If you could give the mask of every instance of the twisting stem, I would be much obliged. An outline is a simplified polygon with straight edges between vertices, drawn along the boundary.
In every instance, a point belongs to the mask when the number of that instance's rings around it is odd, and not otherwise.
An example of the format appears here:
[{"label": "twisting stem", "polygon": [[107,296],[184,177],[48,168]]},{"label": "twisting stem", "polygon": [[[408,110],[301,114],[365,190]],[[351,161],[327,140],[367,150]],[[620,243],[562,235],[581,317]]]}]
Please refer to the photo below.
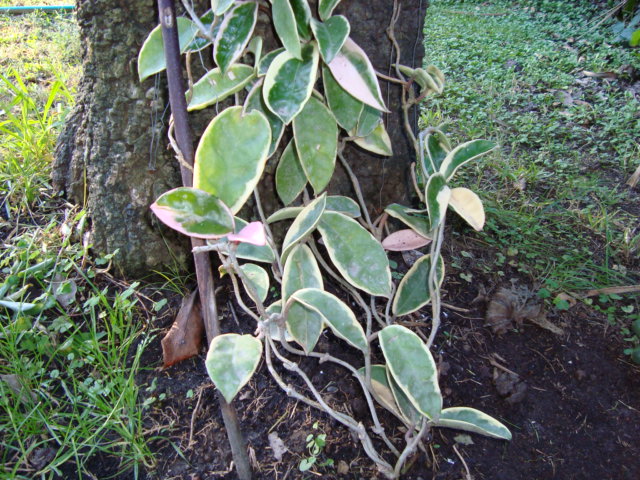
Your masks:
[{"label": "twisting stem", "polygon": [[434,236],[435,238],[431,245],[431,266],[429,274],[428,283],[430,290],[430,296],[432,307],[432,325],[430,335],[427,342],[427,348],[431,348],[440,325],[441,302],[440,293],[440,284],[439,280],[438,267],[444,235],[445,220],[443,217],[441,224],[436,228]]},{"label": "twisting stem", "polygon": [[397,461],[394,470],[395,478],[399,478],[402,469],[409,455],[411,455],[416,449],[419,443],[426,432],[429,425],[427,418],[422,418],[421,422],[422,424],[420,429],[418,433],[414,435],[412,439],[407,444],[405,448],[400,456]]}]

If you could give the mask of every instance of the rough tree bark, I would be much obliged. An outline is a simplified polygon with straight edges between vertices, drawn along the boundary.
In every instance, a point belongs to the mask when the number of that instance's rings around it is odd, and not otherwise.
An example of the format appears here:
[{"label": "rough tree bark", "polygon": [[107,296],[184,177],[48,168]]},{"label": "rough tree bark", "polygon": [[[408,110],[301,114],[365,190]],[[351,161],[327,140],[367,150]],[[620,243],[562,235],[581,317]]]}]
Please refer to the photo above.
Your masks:
[{"label": "rough tree bark", "polygon": [[[163,81],[148,80],[138,83],[136,61],[139,48],[149,32],[158,23],[155,0],[78,0],[77,13],[84,54],[84,75],[79,88],[76,108],[68,120],[57,149],[53,177],[54,187],[65,194],[69,200],[87,207],[92,221],[92,243],[97,252],[120,251],[115,260],[122,274],[140,276],[173,260],[183,264],[190,257],[187,244],[157,224],[147,207],[164,191],[179,185],[178,169],[172,154],[166,148],[166,129],[156,120],[162,117],[167,102]],[[345,153],[354,170],[361,180],[364,193],[376,213],[389,203],[403,200],[407,191],[406,167],[413,155],[402,127],[399,88],[381,82],[385,98],[391,111],[385,120],[394,148],[394,157],[385,159],[373,156],[350,146]],[[393,61],[392,47],[386,33],[394,6],[393,0],[343,0],[336,11],[348,17],[351,23],[351,36],[369,55],[377,71],[387,74]],[[402,12],[395,28],[395,35],[402,52],[402,63],[419,67],[423,61],[422,30],[427,0],[398,0]],[[277,200],[268,178],[261,189],[268,210],[276,208]],[[351,188],[343,172],[329,186],[332,192],[350,193]],[[195,132],[202,131],[202,118],[195,118]],[[160,138],[159,148],[154,147],[154,138]]]}]

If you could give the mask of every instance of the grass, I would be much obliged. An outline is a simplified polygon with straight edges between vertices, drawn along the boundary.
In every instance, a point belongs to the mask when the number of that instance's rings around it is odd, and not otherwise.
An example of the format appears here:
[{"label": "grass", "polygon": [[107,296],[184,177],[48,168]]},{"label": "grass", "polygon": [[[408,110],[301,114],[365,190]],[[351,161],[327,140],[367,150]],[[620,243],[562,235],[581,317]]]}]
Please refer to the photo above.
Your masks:
[{"label": "grass", "polygon": [[[486,137],[500,143],[500,152],[468,169],[460,184],[468,184],[484,198],[488,221],[480,240],[495,249],[508,265],[540,284],[546,281],[562,292],[639,283],[637,255],[640,250],[640,230],[637,219],[637,194],[624,184],[640,163],[640,103],[631,88],[633,69],[640,69],[640,53],[615,42],[610,28],[612,21],[596,25],[603,10],[587,1],[565,2],[543,0],[516,5],[504,0],[459,2],[436,0],[429,6],[426,23],[426,61],[440,67],[448,78],[444,95],[428,101],[422,123],[433,125],[445,122],[449,131],[461,140]],[[584,72],[616,72],[615,80],[601,80]],[[500,265],[488,264],[486,269],[504,273]]]},{"label": "grass", "polygon": [[[110,258],[91,258],[86,230],[87,215],[53,196],[48,183],[56,137],[71,106],[80,71],[77,32],[72,16],[32,14],[0,17],[0,150],[0,346],[0,478],[102,478],[120,473],[136,479],[141,466],[151,467],[154,461],[149,445],[157,431],[146,429],[142,416],[144,409],[142,395],[135,380],[144,349],[152,335],[140,320],[144,311],[138,286],[113,281],[105,272]],[[28,2],[0,2],[4,4],[33,4]],[[36,2],[45,5],[59,2]]]}]

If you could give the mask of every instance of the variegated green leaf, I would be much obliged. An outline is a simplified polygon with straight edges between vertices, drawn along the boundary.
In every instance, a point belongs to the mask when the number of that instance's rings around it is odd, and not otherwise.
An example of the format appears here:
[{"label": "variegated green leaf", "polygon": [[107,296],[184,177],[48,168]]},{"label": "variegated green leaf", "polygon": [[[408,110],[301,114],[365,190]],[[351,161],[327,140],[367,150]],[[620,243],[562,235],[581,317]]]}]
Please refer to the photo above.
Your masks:
[{"label": "variegated green leaf", "polygon": [[218,33],[215,38],[214,45],[214,58],[218,66],[224,73],[238,59],[248,44],[254,29],[257,20],[258,2],[246,2],[244,3],[239,3],[227,12],[220,26]]},{"label": "variegated green leaf", "polygon": [[508,428],[500,422],[492,417],[478,410],[467,407],[455,407],[442,410],[440,418],[435,422],[435,426],[462,430],[477,433],[487,436],[500,439],[508,440],[512,440],[512,435]]},{"label": "variegated green leaf", "polygon": [[[193,53],[201,51],[212,44],[211,40],[203,36],[199,29],[197,34],[190,44],[186,47],[185,52],[191,52]],[[213,25],[215,18],[214,14],[212,10],[208,10],[200,19],[202,24],[212,37],[216,36],[220,24]]]},{"label": "variegated green leaf", "polygon": [[390,325],[380,331],[379,336],[380,345],[387,363],[387,367],[400,388],[406,395],[414,407],[422,414],[431,419],[438,419],[442,408],[442,397],[438,383],[438,374],[435,362],[427,347],[417,335],[405,327],[398,325]]},{"label": "variegated green leaf", "polygon": [[383,123],[379,123],[375,130],[369,135],[363,138],[357,137],[353,139],[354,143],[364,149],[378,155],[389,156],[393,155],[392,147],[390,138],[385,128]]},{"label": "variegated green leaf", "polygon": [[291,5],[293,10],[297,25],[299,35],[306,40],[310,39],[311,35],[310,24],[311,14],[311,10],[307,0],[290,0]]},{"label": "variegated green leaf", "polygon": [[404,421],[409,425],[416,427],[423,416],[415,408],[407,396],[400,387],[389,370],[386,370],[388,383],[394,399]]},{"label": "variegated green leaf", "polygon": [[293,10],[289,0],[272,0],[272,21],[277,34],[285,48],[291,56],[301,60],[301,50],[300,39],[298,33],[297,24]]},{"label": "variegated green leaf", "polygon": [[[141,82],[153,74],[163,71],[166,67],[164,48],[161,26],[159,25],[151,31],[142,46],[138,56],[138,74]],[[189,19],[182,17],[178,17],[177,22],[179,38],[179,43],[181,52],[185,51],[193,40],[198,30],[197,26]]]},{"label": "variegated green leaf", "polygon": [[[415,262],[399,284],[394,300],[392,308],[394,315],[399,316],[406,315],[419,309],[430,302],[431,289],[428,280],[431,267],[431,255],[424,255]],[[440,286],[444,279],[444,263],[440,255],[437,268],[438,280]]]},{"label": "variegated green leaf", "polygon": [[324,23],[311,18],[311,27],[315,38],[318,43],[320,53],[325,63],[329,63],[334,59],[335,55],[339,52],[350,33],[350,25],[347,19],[340,15],[338,15],[327,19]]},{"label": "variegated green leaf", "polygon": [[274,59],[281,53],[286,50],[283,48],[278,48],[268,53],[261,58],[258,64],[258,76],[261,77],[265,75]]},{"label": "variegated green leaf", "polygon": [[236,64],[231,66],[224,74],[218,67],[210,71],[193,85],[192,94],[188,106],[188,111],[198,110],[221,101],[245,87],[254,77],[254,69],[248,65]]},{"label": "variegated green leaf", "polygon": [[307,205],[296,218],[288,230],[283,242],[282,253],[282,261],[284,264],[289,253],[295,244],[303,239],[308,235],[313,232],[320,220],[326,206],[326,193],[322,195]]},{"label": "variegated green leaf", "polygon": [[359,117],[356,131],[355,131],[352,136],[365,137],[371,134],[378,126],[382,121],[382,113],[369,105],[364,105],[363,109]]},{"label": "variegated green leaf", "polygon": [[[244,106],[244,111],[249,112],[256,110],[264,114],[269,122],[271,130],[271,142],[269,150],[269,157],[275,152],[282,137],[284,130],[284,125],[280,119],[265,106],[262,91],[262,86],[258,81],[255,86],[251,90],[247,96]],[[234,69],[233,65],[230,69]]]},{"label": "variegated green leaf", "polygon": [[216,16],[221,15],[227,11],[233,4],[235,0],[211,0],[212,9]]},{"label": "variegated green leaf", "polygon": [[323,289],[324,286],[321,272],[314,256],[309,247],[303,244],[298,244],[292,250],[285,263],[282,281],[282,298],[285,303],[292,294],[299,290],[306,288],[312,288]]},{"label": "variegated green leaf", "polygon": [[[291,335],[288,331],[285,324],[283,329],[279,329],[277,322],[269,322],[269,333],[272,338],[277,341],[282,342],[283,340],[283,335],[285,341],[290,342],[295,341]],[[281,313],[283,304],[282,300],[278,300],[270,305],[266,308],[266,312],[268,316]]]},{"label": "variegated green leaf", "polygon": [[[267,296],[269,288],[269,275],[263,268],[257,265],[249,263],[246,263],[240,266],[240,267],[245,276],[250,283],[261,302],[264,302]],[[245,285],[245,289],[250,297],[252,297],[246,284]]]},{"label": "variegated green leaf", "polygon": [[324,20],[328,19],[340,1],[341,0],[318,0],[318,12],[321,19]]},{"label": "variegated green leaf", "polygon": [[[271,263],[275,261],[275,254],[271,246],[267,245],[260,246],[245,242],[240,242],[237,247],[236,252],[236,257],[243,259],[267,263]],[[240,231],[249,224],[244,220],[238,217],[235,217],[235,233],[241,232]]]},{"label": "variegated green leaf", "polygon": [[441,173],[437,173],[431,176],[430,175],[425,191],[425,199],[429,216],[430,223],[432,228],[436,228],[444,219],[451,194],[451,190],[448,186],[445,178]]},{"label": "variegated green leaf", "polygon": [[322,69],[324,92],[330,109],[340,126],[345,130],[350,131],[356,128],[359,118],[364,106],[364,104],[345,91],[335,80],[331,72],[326,65],[322,65]]},{"label": "variegated green leaf", "polygon": [[451,196],[448,204],[470,225],[477,231],[482,230],[485,220],[485,214],[482,202],[478,196],[473,191],[460,187],[451,190]]},{"label": "variegated green leaf", "polygon": [[[327,210],[341,213],[352,218],[357,218],[361,216],[360,208],[357,203],[348,197],[340,196],[327,196],[326,209]],[[275,212],[267,219],[267,223],[273,223],[279,221],[295,218],[302,211],[303,207],[286,207]]]},{"label": "variegated green leaf", "polygon": [[401,221],[417,233],[424,237],[430,237],[431,229],[428,217],[426,216],[426,212],[412,209],[398,204],[390,204],[385,210],[390,216]]},{"label": "variegated green leaf", "polygon": [[[371,365],[370,378],[371,376],[371,393],[375,400],[392,413],[399,419],[404,421],[404,417],[402,415],[396,402],[389,384],[387,374],[387,370],[385,365]],[[359,374],[364,380],[365,376],[365,367],[363,367],[357,370]]]},{"label": "variegated green leaf", "polygon": [[372,295],[386,297],[390,296],[391,282],[391,275],[388,260],[384,250],[378,241],[356,221],[340,213],[326,211],[319,222],[318,227],[332,262],[344,278],[354,286]]},{"label": "variegated green leaf", "polygon": [[256,110],[243,115],[241,106],[227,108],[212,120],[202,136],[195,154],[194,187],[208,192],[220,198],[231,210],[234,214],[240,209],[255,187],[261,175],[265,165],[271,140],[271,133],[268,121],[263,114]]},{"label": "variegated green leaf", "polygon": [[451,146],[447,137],[440,129],[433,129],[424,137],[424,160],[423,171],[427,177],[439,171],[442,163],[451,149]]},{"label": "variegated green leaf", "polygon": [[332,177],[335,165],[337,150],[338,128],[334,118],[324,104],[315,98],[311,96],[302,110],[293,120],[293,126],[295,145],[302,168],[307,178],[317,194],[325,188]]},{"label": "variegated green leaf", "polygon": [[302,109],[311,95],[317,72],[319,55],[317,49],[314,44],[306,44],[301,50],[302,60],[298,60],[286,51],[281,52],[271,63],[266,74],[263,89],[263,94],[266,105],[274,113],[287,125]]},{"label": "variegated green leaf", "polygon": [[253,36],[246,49],[246,51],[252,53],[254,56],[254,67],[257,73],[258,67],[262,58],[263,38],[259,36]]},{"label": "variegated green leaf", "polygon": [[315,310],[307,307],[291,298],[289,301],[289,307],[286,316],[286,323],[287,329],[296,342],[300,344],[307,353],[311,352],[316,345],[323,328],[323,317]]},{"label": "variegated green leaf", "polygon": [[301,165],[295,146],[295,141],[292,139],[287,146],[281,156],[276,171],[275,180],[277,194],[285,206],[294,201],[302,191],[307,183],[307,178]]},{"label": "variegated green leaf", "polygon": [[292,298],[309,308],[313,309],[323,317],[325,323],[330,327],[334,334],[365,353],[368,351],[369,347],[363,328],[358,322],[350,308],[335,296],[317,288],[306,288],[293,293]]},{"label": "variegated green leaf", "polygon": [[496,148],[496,144],[490,141],[484,140],[474,140],[462,144],[450,151],[442,162],[439,170],[447,181],[451,179],[457,170],[459,168],[470,161],[475,160],[487,154]]},{"label": "variegated green leaf", "polygon": [[257,369],[262,353],[262,342],[251,335],[225,334],[214,338],[210,345],[205,363],[208,374],[216,387],[228,402],[232,401],[241,388],[248,382]]},{"label": "variegated green leaf", "polygon": [[335,79],[342,87],[345,90],[357,99],[364,103],[382,111],[388,111],[385,106],[382,97],[379,85],[372,64],[362,49],[348,37],[340,51],[328,65]]},{"label": "variegated green leaf", "polygon": [[234,225],[234,220],[230,210],[220,199],[204,191],[187,187],[180,187],[167,192],[160,196],[150,208],[159,219],[168,226],[188,236],[204,239],[212,239],[219,238],[233,231]]}]

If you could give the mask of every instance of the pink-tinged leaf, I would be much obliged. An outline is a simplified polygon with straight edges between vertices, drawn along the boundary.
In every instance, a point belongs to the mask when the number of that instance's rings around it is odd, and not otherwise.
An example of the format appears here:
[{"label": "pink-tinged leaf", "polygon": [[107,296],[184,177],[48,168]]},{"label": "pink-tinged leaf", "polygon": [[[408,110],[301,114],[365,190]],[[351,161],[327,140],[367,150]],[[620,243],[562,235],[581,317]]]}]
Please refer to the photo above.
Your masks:
[{"label": "pink-tinged leaf", "polygon": [[267,244],[264,226],[261,222],[257,221],[248,224],[236,234],[229,234],[227,237],[229,241],[248,243],[258,246],[264,246]]},{"label": "pink-tinged leaf", "polygon": [[366,54],[353,40],[347,38],[339,52],[335,56],[328,66],[335,79],[342,88],[354,97],[364,103],[378,110],[388,112],[384,104],[374,68]]},{"label": "pink-tinged leaf", "polygon": [[160,196],[154,204],[150,207],[154,214],[166,225],[188,236],[204,239],[214,239],[222,237],[233,231],[234,225],[233,215],[228,207],[218,198],[204,191],[187,187],[180,187],[167,192]]},{"label": "pink-tinged leaf", "polygon": [[410,229],[406,229],[404,230],[400,230],[393,233],[388,236],[382,241],[382,245],[386,250],[393,251],[401,251],[414,250],[425,246],[431,243],[432,239],[423,236]]}]

